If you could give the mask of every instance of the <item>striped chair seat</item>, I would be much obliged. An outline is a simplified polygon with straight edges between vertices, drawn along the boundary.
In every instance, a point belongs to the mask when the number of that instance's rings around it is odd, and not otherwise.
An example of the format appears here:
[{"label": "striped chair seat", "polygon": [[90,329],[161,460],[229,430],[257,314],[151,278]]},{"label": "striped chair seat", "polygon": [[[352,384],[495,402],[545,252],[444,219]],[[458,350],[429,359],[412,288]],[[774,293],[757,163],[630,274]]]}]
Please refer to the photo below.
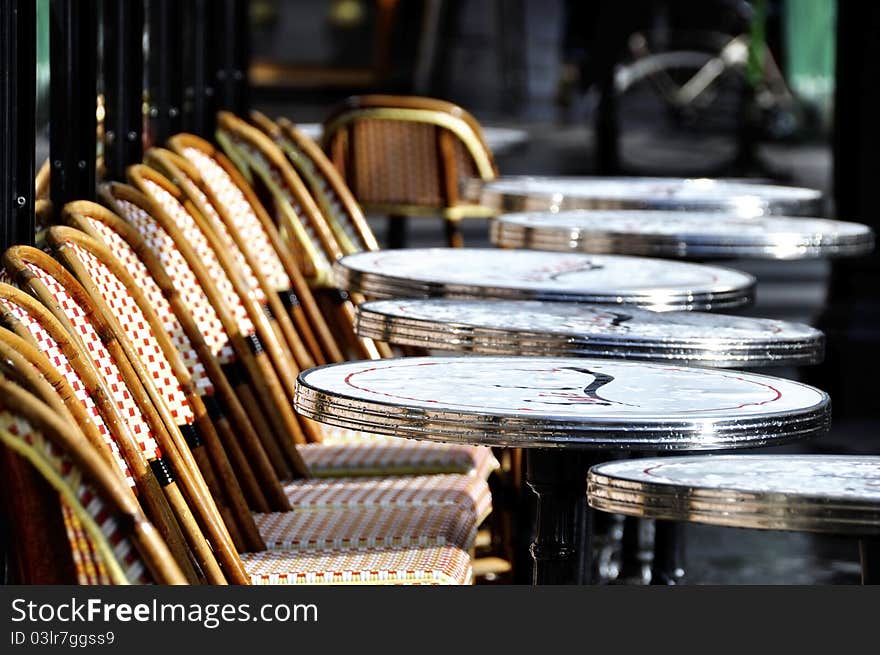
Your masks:
[{"label": "striped chair seat", "polygon": [[387,441],[381,438],[378,443],[368,437],[361,442],[353,440],[347,443],[331,445],[326,443],[301,445],[297,448],[314,477],[350,477],[392,475],[417,475],[443,473],[455,473],[473,475],[486,479],[490,473],[498,468],[499,464],[489,448],[477,446],[418,442],[392,437]]},{"label": "striped chair seat", "polygon": [[330,550],[295,553],[280,551],[269,551],[242,554],[241,559],[254,585],[352,585],[359,584],[380,585],[384,584],[407,585],[466,585],[472,582],[472,570],[469,554],[457,548],[442,545],[441,547],[393,548],[368,551],[344,551]]},{"label": "striped chair seat", "polygon": [[399,477],[362,477],[298,480],[285,485],[284,490],[293,507],[307,509],[333,507],[394,507],[450,505],[467,511],[476,516],[479,524],[491,513],[492,499],[488,485],[481,477],[455,474],[437,474],[435,475]]},{"label": "striped chair seat", "polygon": [[358,549],[382,547],[437,546],[452,545],[467,551],[471,550],[476,534],[476,522],[473,513],[453,506],[423,506],[404,507],[368,507],[360,509],[345,508],[298,509],[286,512],[256,513],[253,516],[267,549],[302,550],[329,549]]}]

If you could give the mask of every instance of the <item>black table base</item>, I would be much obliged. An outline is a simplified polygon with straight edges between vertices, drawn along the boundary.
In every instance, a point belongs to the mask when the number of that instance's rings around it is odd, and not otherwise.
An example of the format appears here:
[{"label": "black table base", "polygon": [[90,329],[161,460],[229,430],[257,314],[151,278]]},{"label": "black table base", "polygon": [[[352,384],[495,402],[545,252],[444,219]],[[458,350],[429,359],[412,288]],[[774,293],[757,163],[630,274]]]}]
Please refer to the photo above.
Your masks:
[{"label": "black table base", "polygon": [[859,540],[859,546],[861,566],[861,580],[863,585],[875,585],[880,584],[880,538],[876,537],[866,537]]},{"label": "black table base", "polygon": [[533,585],[557,585],[590,584],[592,580],[591,510],[586,503],[586,476],[590,466],[600,460],[580,450],[550,449],[526,449],[526,481],[537,497],[535,536],[530,548],[533,561]]}]

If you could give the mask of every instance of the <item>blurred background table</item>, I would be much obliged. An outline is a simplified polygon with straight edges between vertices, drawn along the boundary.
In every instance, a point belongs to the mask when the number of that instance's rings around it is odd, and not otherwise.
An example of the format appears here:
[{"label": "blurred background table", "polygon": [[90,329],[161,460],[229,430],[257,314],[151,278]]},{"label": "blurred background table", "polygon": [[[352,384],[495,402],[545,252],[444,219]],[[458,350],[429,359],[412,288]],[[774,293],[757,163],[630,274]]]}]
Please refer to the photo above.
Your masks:
[{"label": "blurred background table", "polygon": [[491,238],[496,245],[507,248],[528,248],[537,250],[653,256],[672,258],[715,259],[743,258],[752,259],[785,260],[860,256],[872,252],[875,238],[870,227],[862,224],[816,218],[771,216],[743,217],[733,214],[672,211],[604,210],[573,210],[558,212],[536,212],[503,214],[494,219],[491,228]]},{"label": "blurred background table", "polygon": [[501,213],[527,211],[560,211],[570,209],[640,209],[706,211],[723,211],[742,216],[755,216],[768,214],[802,216],[824,216],[823,196],[819,190],[796,187],[704,178],[597,177],[503,176],[498,179],[480,184],[470,182],[465,190],[468,197]]}]

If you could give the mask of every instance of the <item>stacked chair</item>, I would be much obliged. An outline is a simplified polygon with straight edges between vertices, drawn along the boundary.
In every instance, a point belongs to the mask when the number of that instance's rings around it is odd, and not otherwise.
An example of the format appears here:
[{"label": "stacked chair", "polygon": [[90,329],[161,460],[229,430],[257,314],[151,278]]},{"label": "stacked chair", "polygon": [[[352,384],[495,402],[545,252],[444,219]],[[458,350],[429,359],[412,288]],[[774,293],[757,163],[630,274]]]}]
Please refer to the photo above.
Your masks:
[{"label": "stacked chair", "polygon": [[[9,517],[32,516],[23,509],[37,502],[45,522],[10,521],[16,576],[20,582],[273,584],[416,583],[466,584],[472,581],[476,530],[492,510],[487,478],[499,465],[486,447],[432,445],[329,428],[297,416],[290,407],[296,376],[304,368],[351,358],[390,355],[387,346],[354,337],[352,299],[316,282],[319,272],[305,250],[330,250],[338,237],[283,154],[278,163],[298,195],[286,196],[292,210],[284,221],[271,218],[242,172],[208,142],[182,134],[129,170],[129,184],[113,183],[100,189],[104,205],[82,201],[62,207],[58,223],[41,232],[38,247],[14,246],[4,254],[0,302],[0,349],[6,355],[2,367],[5,404],[1,404],[5,505]],[[376,247],[362,215],[347,247]],[[294,239],[289,233],[309,211],[314,221]],[[327,231],[314,241],[316,226]],[[35,543],[52,545],[42,553]]]}]

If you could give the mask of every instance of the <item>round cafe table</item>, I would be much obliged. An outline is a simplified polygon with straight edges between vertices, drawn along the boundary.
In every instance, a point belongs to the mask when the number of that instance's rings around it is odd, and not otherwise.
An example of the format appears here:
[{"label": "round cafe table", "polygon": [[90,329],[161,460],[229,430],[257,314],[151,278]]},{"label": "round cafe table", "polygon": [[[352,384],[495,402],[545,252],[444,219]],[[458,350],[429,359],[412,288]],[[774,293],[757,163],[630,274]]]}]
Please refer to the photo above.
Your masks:
[{"label": "round cafe table", "polygon": [[783,260],[859,256],[870,252],[875,244],[871,227],[856,223],[814,218],[773,216],[743,217],[735,214],[671,211],[609,210],[572,210],[559,212],[526,212],[500,215],[492,221],[491,238],[496,245],[506,248],[525,248],[539,250],[705,259],[724,258],[776,259]]},{"label": "round cafe table", "polygon": [[830,417],[830,401],[823,391],[792,381],[748,373],[643,362],[627,362],[582,358],[482,357],[421,357],[328,364],[300,373],[293,404],[303,416],[331,425],[414,439],[526,449],[526,482],[537,496],[536,530],[532,548],[534,584],[570,584],[584,582],[582,571],[590,571],[589,514],[586,510],[586,476],[589,466],[616,451],[649,451],[714,450],[764,446],[808,438],[826,430]]},{"label": "round cafe table", "polygon": [[820,216],[824,213],[822,193],[813,189],[718,179],[698,178],[594,177],[552,177],[508,176],[467,188],[468,197],[501,213],[531,211],[558,211],[572,209],[632,209],[710,211],[722,211],[743,216],[758,216],[770,214],[794,216]]},{"label": "round cafe table", "polygon": [[657,312],[631,307],[538,301],[400,298],[365,302],[357,308],[356,328],[359,335],[399,345],[481,354],[584,357],[632,359],[723,368],[750,368],[770,366],[798,366],[819,363],[824,355],[824,334],[807,325],[792,322],[697,312]]},{"label": "round cafe table", "polygon": [[739,455],[665,457],[603,463],[590,469],[588,477],[588,499],[591,506],[599,510],[632,516],[734,527],[823,533],[856,537],[860,542],[863,584],[880,584],[880,457],[832,455]]},{"label": "round cafe table", "polygon": [[730,269],[684,262],[622,256],[464,248],[415,248],[355,253],[341,258],[334,265],[339,288],[356,291],[373,298],[428,297],[490,298],[570,301],[603,304],[632,304],[658,310],[730,309],[744,306],[752,302],[755,280],[751,275]]},{"label": "round cafe table", "polygon": [[[398,345],[476,354],[618,358],[722,368],[744,368],[798,366],[820,363],[824,354],[824,335],[817,329],[798,323],[697,312],[655,312],[636,308],[535,301],[479,300],[438,298],[418,299],[371,300],[357,307],[356,329],[359,335]],[[660,521],[655,526],[654,554],[650,577],[653,583],[670,582],[681,576],[681,542],[679,525]],[[621,574],[624,578],[644,575],[638,556],[638,523],[633,518],[624,523]]]}]

